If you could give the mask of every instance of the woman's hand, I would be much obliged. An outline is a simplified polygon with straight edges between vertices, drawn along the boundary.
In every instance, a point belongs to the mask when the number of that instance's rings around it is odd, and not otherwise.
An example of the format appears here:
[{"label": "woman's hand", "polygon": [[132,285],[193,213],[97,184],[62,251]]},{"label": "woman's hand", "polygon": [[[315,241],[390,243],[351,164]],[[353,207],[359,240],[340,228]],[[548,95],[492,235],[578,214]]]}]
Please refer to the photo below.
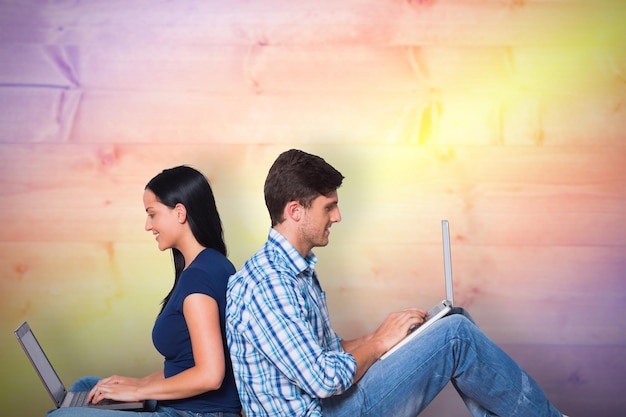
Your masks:
[{"label": "woman's hand", "polygon": [[137,397],[137,387],[142,386],[142,379],[135,378],[116,375],[100,380],[90,392],[88,396],[88,401],[94,404],[98,403],[104,399],[109,399],[119,401],[137,401],[142,399]]}]

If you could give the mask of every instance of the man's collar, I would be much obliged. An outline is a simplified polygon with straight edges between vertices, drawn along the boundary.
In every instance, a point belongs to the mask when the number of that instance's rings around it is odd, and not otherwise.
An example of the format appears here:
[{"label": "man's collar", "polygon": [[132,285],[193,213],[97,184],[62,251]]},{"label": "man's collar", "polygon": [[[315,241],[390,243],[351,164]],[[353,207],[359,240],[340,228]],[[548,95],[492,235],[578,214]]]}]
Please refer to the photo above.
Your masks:
[{"label": "man's collar", "polygon": [[268,242],[283,252],[298,275],[309,268],[313,269],[317,261],[315,254],[311,251],[304,258],[297,250],[282,234],[273,228],[270,228],[268,238]]}]

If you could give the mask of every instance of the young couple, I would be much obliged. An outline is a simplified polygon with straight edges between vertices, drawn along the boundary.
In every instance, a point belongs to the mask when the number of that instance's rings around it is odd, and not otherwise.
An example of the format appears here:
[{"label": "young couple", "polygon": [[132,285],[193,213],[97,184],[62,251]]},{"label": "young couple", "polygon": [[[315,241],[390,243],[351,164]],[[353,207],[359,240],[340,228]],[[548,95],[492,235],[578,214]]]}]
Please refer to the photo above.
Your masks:
[{"label": "young couple", "polygon": [[[422,323],[427,312],[417,307],[391,313],[374,332],[354,340],[342,340],[331,327],[325,296],[315,273],[316,258],[311,249],[328,245],[331,226],[341,220],[337,190],[343,182],[343,175],[318,156],[293,149],[280,154],[268,172],[265,184],[265,199],[271,221],[268,241],[237,273],[225,256],[221,225],[209,185],[201,174],[185,166],[164,171],[149,183],[143,195],[148,218],[145,228],[155,234],[161,250],[173,249],[177,276],[171,293],[166,299],[153,331],[154,344],[165,357],[165,369],[142,379],[115,376],[99,380],[91,378],[76,382],[75,388],[90,389],[94,402],[104,398],[123,400],[156,399],[156,410],[142,416],[231,416],[240,413],[239,398],[247,417],[341,416],[416,417],[450,381],[474,416],[561,417],[561,413],[550,403],[538,384],[476,326],[462,308],[433,324],[430,328],[383,361],[377,359],[401,340],[412,326]],[[52,417],[65,415],[114,416],[115,411],[71,414],[66,408],[48,413]],[[177,172],[192,173],[203,186],[194,190],[184,175],[174,177]],[[154,186],[168,176],[170,196]]]}]

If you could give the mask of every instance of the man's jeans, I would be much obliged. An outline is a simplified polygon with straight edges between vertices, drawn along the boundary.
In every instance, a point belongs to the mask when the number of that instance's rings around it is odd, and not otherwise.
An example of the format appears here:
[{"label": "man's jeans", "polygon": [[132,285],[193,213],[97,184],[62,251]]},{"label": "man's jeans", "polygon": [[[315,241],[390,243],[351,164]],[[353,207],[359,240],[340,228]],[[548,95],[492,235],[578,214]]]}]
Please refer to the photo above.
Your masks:
[{"label": "man's jeans", "polygon": [[328,417],[414,417],[425,408],[450,380],[474,417],[498,416],[519,417],[561,417],[561,413],[549,402],[538,384],[503,351],[482,333],[463,309],[455,309],[455,313],[441,319],[417,337],[388,357],[375,363],[356,384],[343,394],[322,400],[323,416]]},{"label": "man's jeans", "polygon": [[[173,408],[161,406],[157,405],[156,401],[148,401],[151,411],[134,412],[130,411],[110,410],[106,410],[81,407],[70,407],[54,410],[47,413],[47,417],[241,417],[237,414],[227,413],[195,413],[177,410]],[[84,377],[75,382],[69,391],[90,391],[96,384],[100,378],[96,377]]]}]

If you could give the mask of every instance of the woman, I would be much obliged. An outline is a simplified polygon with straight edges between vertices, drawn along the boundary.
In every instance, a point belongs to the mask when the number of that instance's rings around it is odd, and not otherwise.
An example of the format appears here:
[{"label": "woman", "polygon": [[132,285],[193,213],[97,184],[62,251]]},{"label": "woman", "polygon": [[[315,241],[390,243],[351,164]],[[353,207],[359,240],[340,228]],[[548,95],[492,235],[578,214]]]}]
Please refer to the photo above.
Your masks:
[{"label": "woman", "polygon": [[[202,416],[239,417],[241,409],[226,344],[224,319],[226,286],[229,276],[235,272],[234,266],[227,258],[221,222],[210,185],[201,173],[187,166],[180,166],[162,171],[147,184],[143,197],[147,218],[145,229],[152,232],[160,250],[172,249],[175,269],[174,286],[163,301],[162,308],[153,328],[153,342],[157,350],[165,357],[164,369],[142,378],[134,378],[115,375],[104,379],[89,377],[81,379],[71,389],[75,391],[90,391],[89,398],[93,404],[105,399],[122,401],[157,400],[152,412],[135,412],[139,416],[166,417]],[[50,417],[73,416],[130,416],[129,411],[100,410],[91,408],[63,408],[47,413]]]}]

